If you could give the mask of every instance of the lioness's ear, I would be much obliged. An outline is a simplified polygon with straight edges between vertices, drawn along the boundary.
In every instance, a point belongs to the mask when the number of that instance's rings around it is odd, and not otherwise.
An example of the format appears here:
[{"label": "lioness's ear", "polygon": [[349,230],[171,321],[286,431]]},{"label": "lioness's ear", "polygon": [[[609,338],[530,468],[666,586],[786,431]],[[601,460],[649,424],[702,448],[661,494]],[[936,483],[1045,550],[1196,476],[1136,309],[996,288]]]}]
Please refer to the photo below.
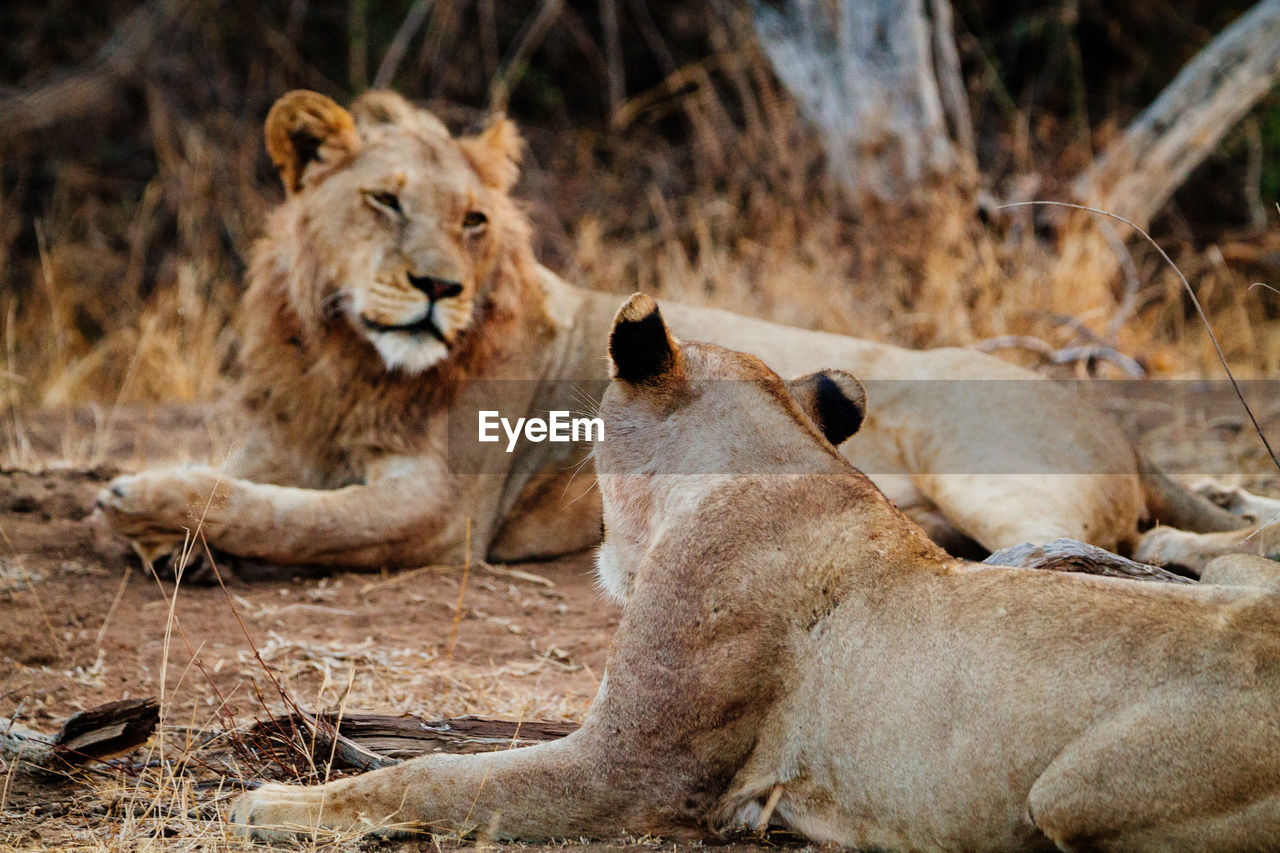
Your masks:
[{"label": "lioness's ear", "polygon": [[866,396],[864,386],[852,375],[840,370],[824,370],[791,380],[787,384],[789,390],[799,403],[801,407],[832,445],[839,445],[856,432],[862,424],[866,407]]},{"label": "lioness's ear", "polygon": [[613,377],[633,385],[683,377],[683,356],[678,345],[671,336],[657,305],[651,297],[637,292],[622,306],[615,318],[610,337],[609,351],[613,366]]},{"label": "lioness's ear", "polygon": [[360,143],[351,114],[331,99],[314,91],[294,90],[279,98],[269,112],[265,125],[266,148],[276,166],[287,193],[292,194],[300,190],[304,183],[342,164],[359,149]]},{"label": "lioness's ear", "polygon": [[492,119],[487,127],[477,135],[460,138],[458,143],[471,165],[486,185],[505,193],[514,185],[519,176],[519,166],[523,153],[523,140],[515,124],[500,113]]}]

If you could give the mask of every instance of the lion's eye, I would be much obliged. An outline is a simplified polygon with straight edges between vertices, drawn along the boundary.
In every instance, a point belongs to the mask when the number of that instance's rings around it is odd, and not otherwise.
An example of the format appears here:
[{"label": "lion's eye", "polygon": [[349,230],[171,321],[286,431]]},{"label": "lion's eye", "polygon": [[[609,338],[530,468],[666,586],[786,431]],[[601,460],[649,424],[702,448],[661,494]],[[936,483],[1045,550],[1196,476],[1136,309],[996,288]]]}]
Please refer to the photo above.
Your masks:
[{"label": "lion's eye", "polygon": [[466,229],[475,229],[479,228],[487,223],[487,217],[482,213],[478,211],[468,211],[465,215],[463,221],[463,227]]},{"label": "lion's eye", "polygon": [[368,193],[368,197],[377,205],[387,209],[397,214],[403,214],[400,202],[396,194],[386,191],[376,191]]}]

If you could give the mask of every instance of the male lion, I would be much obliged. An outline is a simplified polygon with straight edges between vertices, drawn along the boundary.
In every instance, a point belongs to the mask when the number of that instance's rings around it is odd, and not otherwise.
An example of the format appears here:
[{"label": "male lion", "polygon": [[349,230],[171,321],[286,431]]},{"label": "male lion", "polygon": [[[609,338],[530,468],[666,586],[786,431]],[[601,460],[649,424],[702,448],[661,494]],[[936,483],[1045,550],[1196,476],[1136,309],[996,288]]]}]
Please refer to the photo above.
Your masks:
[{"label": "male lion", "polygon": [[940,549],[834,448],[862,419],[863,393],[854,377],[832,370],[797,381],[798,398],[758,359],[712,345],[675,343],[650,298],[637,294],[621,311],[610,339],[614,379],[601,407],[607,429],[595,455],[608,531],[597,562],[602,585],[625,602],[604,679],[580,730],[558,742],[488,754],[431,756],[314,788],[271,784],[239,797],[229,815],[236,830],[261,837],[328,827],[343,831],[490,830],[502,837],[611,836],[624,832],[687,836],[743,824],[780,823],[811,839],[869,849],[934,850],[1247,850],[1280,849],[1280,566],[1256,557],[1224,557],[1205,571],[1218,585],[1145,584],[1093,576],[999,568],[956,560]]},{"label": "male lion", "polygon": [[[514,455],[488,444],[472,467],[450,456],[450,423],[472,425],[502,386],[501,408],[514,417],[545,409],[569,384],[607,378],[595,348],[611,322],[613,297],[572,287],[535,262],[527,222],[508,192],[517,178],[521,141],[512,123],[500,117],[478,135],[454,138],[433,115],[388,92],[366,93],[347,110],[315,92],[294,91],[277,101],[266,120],[266,145],[287,191],[254,251],[244,303],[243,377],[238,395],[245,424],[238,449],[224,470],[201,466],[158,469],[116,479],[99,499],[110,525],[150,554],[173,548],[198,521],[209,544],[229,554],[280,564],[403,566],[461,559],[468,521],[475,553],[502,560],[548,557],[598,542],[599,506],[589,471],[571,483],[572,449],[562,444],[521,442]],[[1145,469],[1128,441],[1108,419],[1048,382],[1020,382],[1019,406],[1009,405],[1006,384],[952,380],[1036,380],[1034,374],[984,354],[954,348],[917,352],[854,338],[795,329],[719,311],[668,304],[667,313],[675,332],[755,353],[784,375],[798,375],[832,363],[870,379],[931,380],[875,386],[868,422],[844,453],[942,542],[975,542],[987,550],[1066,537],[1114,550],[1135,544],[1140,521],[1157,520],[1195,531],[1232,530],[1244,522]],[[1195,564],[1195,541],[1179,543],[1165,561]]]}]

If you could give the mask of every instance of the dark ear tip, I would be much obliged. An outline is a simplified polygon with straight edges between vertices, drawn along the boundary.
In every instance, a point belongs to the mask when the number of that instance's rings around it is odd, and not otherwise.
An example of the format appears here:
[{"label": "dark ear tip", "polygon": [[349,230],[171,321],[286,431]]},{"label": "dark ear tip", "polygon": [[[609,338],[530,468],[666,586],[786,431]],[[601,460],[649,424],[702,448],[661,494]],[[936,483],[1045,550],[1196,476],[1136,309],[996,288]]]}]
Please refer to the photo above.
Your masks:
[{"label": "dark ear tip", "polygon": [[676,365],[679,359],[656,301],[644,294],[638,293],[630,297],[616,315],[610,337],[609,352],[614,365],[614,377],[629,383],[641,383],[666,373]]},{"label": "dark ear tip", "polygon": [[867,407],[865,389],[861,382],[851,374],[840,370],[824,370],[799,378],[792,383],[792,389],[798,400],[830,443],[837,446],[859,430]]}]

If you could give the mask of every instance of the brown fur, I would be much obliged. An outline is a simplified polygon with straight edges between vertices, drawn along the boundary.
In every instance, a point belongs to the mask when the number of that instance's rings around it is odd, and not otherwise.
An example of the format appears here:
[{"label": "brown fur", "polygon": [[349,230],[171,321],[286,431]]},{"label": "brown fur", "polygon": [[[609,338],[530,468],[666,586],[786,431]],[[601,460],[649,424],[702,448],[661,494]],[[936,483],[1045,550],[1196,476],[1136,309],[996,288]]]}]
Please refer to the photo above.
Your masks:
[{"label": "brown fur", "polygon": [[[229,812],[234,831],[261,838],[312,832],[494,831],[501,837],[612,837],[628,831],[689,838],[770,819],[817,842],[885,850],[1280,850],[1280,754],[1274,749],[1280,728],[1280,572],[1273,562],[1240,558],[1205,570],[1221,585],[1180,586],[982,566],[949,558],[838,454],[773,374],[756,359],[706,344],[681,347],[686,374],[614,380],[601,407],[607,430],[597,461],[609,532],[598,562],[602,584],[626,600],[604,680],[580,730],[560,742],[484,755],[427,757],[319,787],[269,785],[240,796]],[[649,473],[656,454],[706,476]],[[750,455],[748,474],[715,474],[715,465]],[[798,459],[808,474],[788,473]]]}]

